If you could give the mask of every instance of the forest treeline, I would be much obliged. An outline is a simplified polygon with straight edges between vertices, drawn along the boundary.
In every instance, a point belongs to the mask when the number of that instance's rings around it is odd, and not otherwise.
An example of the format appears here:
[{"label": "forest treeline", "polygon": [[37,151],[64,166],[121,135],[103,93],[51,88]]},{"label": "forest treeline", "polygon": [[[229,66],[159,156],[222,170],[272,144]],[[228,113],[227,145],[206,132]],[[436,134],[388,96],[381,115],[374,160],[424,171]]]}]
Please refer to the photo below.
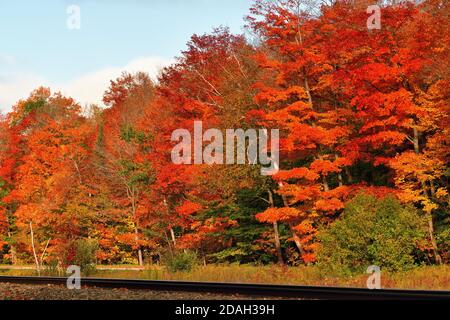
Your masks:
[{"label": "forest treeline", "polygon": [[[4,263],[73,264],[82,245],[93,244],[97,263],[157,263],[163,256],[192,251],[206,264],[220,262],[306,264],[337,261],[356,253],[356,247],[344,246],[361,235],[360,249],[380,241],[384,245],[367,253],[394,247],[407,253],[414,263],[437,264],[448,263],[450,258],[450,212],[449,183],[450,175],[449,42],[449,1],[426,0],[416,5],[409,2],[382,6],[381,30],[367,30],[367,5],[362,0],[359,6],[339,0],[306,11],[300,0],[254,1],[247,20],[248,35],[234,35],[225,28],[217,28],[210,34],[193,36],[176,62],[162,70],[156,82],[145,73],[125,74],[112,81],[104,96],[105,109],[93,105],[85,110],[73,99],[41,87],[0,118],[0,258]],[[280,172],[272,177],[261,176],[258,165],[176,165],[171,162],[172,132],[180,128],[192,129],[194,121],[202,121],[204,128],[280,128]],[[420,229],[416,237],[403,237],[415,228]]]}]

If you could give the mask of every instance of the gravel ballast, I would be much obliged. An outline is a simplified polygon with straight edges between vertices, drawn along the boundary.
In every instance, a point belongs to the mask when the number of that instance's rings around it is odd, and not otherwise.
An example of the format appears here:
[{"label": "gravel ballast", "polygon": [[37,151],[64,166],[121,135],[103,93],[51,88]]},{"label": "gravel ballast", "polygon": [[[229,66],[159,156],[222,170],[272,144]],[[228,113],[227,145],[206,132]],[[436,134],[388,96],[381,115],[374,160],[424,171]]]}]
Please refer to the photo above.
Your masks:
[{"label": "gravel ballast", "polygon": [[88,287],[83,287],[79,290],[68,290],[65,286],[55,285],[34,285],[7,283],[0,283],[0,300],[253,300],[258,297],[253,297],[237,295],[230,295],[202,293],[182,292],[153,291],[143,290],[113,289]]}]

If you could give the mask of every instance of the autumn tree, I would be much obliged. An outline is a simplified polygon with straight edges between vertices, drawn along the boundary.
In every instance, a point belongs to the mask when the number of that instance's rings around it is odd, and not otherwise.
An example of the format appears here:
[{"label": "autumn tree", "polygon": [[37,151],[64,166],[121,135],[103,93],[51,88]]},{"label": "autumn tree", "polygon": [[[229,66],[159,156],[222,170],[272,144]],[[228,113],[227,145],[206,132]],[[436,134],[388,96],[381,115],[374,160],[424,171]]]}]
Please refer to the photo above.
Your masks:
[{"label": "autumn tree", "polygon": [[100,144],[97,149],[97,165],[102,178],[106,180],[119,206],[128,208],[128,219],[134,236],[122,234],[122,238],[129,236],[128,243],[136,250],[139,265],[143,266],[144,262],[143,257],[142,247],[147,245],[141,234],[141,218],[146,208],[142,202],[144,194],[152,182],[151,164],[147,160],[145,156],[146,150],[145,144],[151,137],[142,130],[138,125],[141,118],[153,98],[154,90],[154,84],[147,74],[143,73],[130,74],[125,73],[115,81],[111,81],[111,86],[104,96],[104,103],[111,107],[103,112],[100,129]]},{"label": "autumn tree", "polygon": [[54,250],[60,250],[72,239],[76,238],[79,233],[77,222],[81,217],[72,217],[65,212],[65,207],[71,197],[78,192],[83,192],[83,170],[89,157],[90,147],[89,139],[91,134],[90,127],[84,123],[83,118],[80,113],[80,107],[70,98],[63,97],[60,93],[52,95],[48,89],[40,88],[32,93],[27,100],[19,102],[15,107],[13,112],[9,114],[9,129],[14,139],[13,144],[10,148],[17,150],[10,155],[17,155],[16,161],[11,158],[2,162],[3,169],[7,169],[9,164],[9,176],[11,191],[3,200],[10,209],[14,208],[15,223],[18,230],[16,240],[19,246],[25,250],[32,250],[37,267],[42,265],[45,252],[50,253]]}]

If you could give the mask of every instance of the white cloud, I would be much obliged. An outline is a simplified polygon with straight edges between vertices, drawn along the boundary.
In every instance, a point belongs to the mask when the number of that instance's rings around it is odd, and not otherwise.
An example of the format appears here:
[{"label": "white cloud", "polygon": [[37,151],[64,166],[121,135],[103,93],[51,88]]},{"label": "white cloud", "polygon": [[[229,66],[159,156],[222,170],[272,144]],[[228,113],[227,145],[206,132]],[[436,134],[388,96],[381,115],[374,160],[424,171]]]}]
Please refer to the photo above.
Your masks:
[{"label": "white cloud", "polygon": [[102,100],[103,94],[110,84],[110,80],[115,80],[125,71],[133,73],[139,71],[147,72],[151,77],[155,79],[162,68],[172,63],[172,60],[156,57],[144,57],[130,61],[126,66],[120,67],[110,67],[89,73],[65,83],[55,85],[38,76],[29,74],[18,74],[11,76],[0,77],[0,111],[9,111],[14,104],[21,99],[26,99],[33,90],[40,86],[49,86],[53,92],[60,91],[65,95],[73,98],[83,106],[93,103],[99,105],[103,105]]},{"label": "white cloud", "polygon": [[157,57],[146,57],[133,60],[124,67],[115,67],[107,68],[91,73],[87,74],[68,83],[62,86],[61,90],[63,94],[73,97],[75,99],[83,105],[93,103],[102,105],[102,100],[103,94],[110,84],[110,80],[114,80],[120,76],[122,72],[126,71],[131,73],[141,71],[147,72],[154,80],[162,68],[170,64],[173,61]]},{"label": "white cloud", "polygon": [[49,83],[44,79],[38,76],[30,74],[24,74],[20,73],[20,74],[9,75],[5,76],[0,76],[0,111],[5,112],[10,111],[13,105],[21,99],[27,98],[31,92],[35,89],[40,86],[49,86]]}]

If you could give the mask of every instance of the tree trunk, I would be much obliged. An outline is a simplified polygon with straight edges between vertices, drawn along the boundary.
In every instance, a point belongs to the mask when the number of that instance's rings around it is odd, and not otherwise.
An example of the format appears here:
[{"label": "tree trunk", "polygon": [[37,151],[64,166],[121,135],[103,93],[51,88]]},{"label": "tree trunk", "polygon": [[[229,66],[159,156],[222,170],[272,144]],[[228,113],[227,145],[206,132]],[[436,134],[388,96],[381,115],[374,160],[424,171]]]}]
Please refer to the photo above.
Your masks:
[{"label": "tree trunk", "polygon": [[434,235],[434,227],[432,214],[430,213],[431,214],[427,214],[428,222],[428,228],[430,239],[432,244],[436,262],[438,265],[442,265],[443,263],[442,258],[439,253],[438,248]]},{"label": "tree trunk", "polygon": [[46,252],[48,248],[49,244],[51,240],[52,239],[48,239],[48,240],[44,249],[40,258],[40,265],[43,266],[44,264],[44,260]]},{"label": "tree trunk", "polygon": [[435,182],[431,179],[432,180],[429,180],[430,185],[430,189],[432,198],[436,199],[435,195],[436,193],[436,189],[434,183]]},{"label": "tree trunk", "polygon": [[296,245],[299,251],[302,256],[304,255],[304,251],[302,247],[301,239],[300,238],[297,234],[294,229],[294,226],[291,224],[289,224],[291,230],[293,235],[294,242]]},{"label": "tree trunk", "polygon": [[10,210],[9,209],[6,215],[6,220],[8,228],[8,234],[10,251],[11,259],[12,264],[15,265],[17,264],[16,253],[16,249],[14,245],[10,243],[12,242],[12,237],[11,226],[9,218],[12,214]]},{"label": "tree trunk", "polygon": [[176,239],[174,231],[172,227],[170,227],[170,233],[174,248],[176,247]]},{"label": "tree trunk", "polygon": [[420,153],[419,136],[419,135],[418,131],[416,127],[414,127],[414,138],[413,140],[415,153],[418,154]]},{"label": "tree trunk", "polygon": [[[176,239],[174,231],[172,227],[171,225],[169,229],[172,241],[174,250],[175,250],[176,246]],[[166,199],[164,199],[164,204],[166,208],[167,215],[169,216],[170,214],[169,207],[168,203]]]},{"label": "tree trunk", "polygon": [[[338,172],[338,182],[340,187],[342,187],[344,184],[342,173],[343,172]],[[335,160],[338,160],[339,157],[338,154],[335,154]]]},{"label": "tree trunk", "polygon": [[[296,245],[301,255],[305,254],[304,253],[304,251],[302,247],[301,241],[299,237],[295,231],[292,223],[289,223],[289,226],[293,236],[294,242]],[[285,207],[290,207],[288,202],[285,196],[283,194],[282,196],[283,202]],[[279,185],[282,186],[282,184]]]},{"label": "tree trunk", "polygon": [[[433,248],[433,252],[435,257],[435,260],[438,265],[442,265],[442,257],[440,256],[438,247],[434,235],[434,227],[433,216],[431,212],[427,213],[428,225],[428,230],[431,243]],[[418,131],[416,127],[414,127],[414,135],[413,139],[414,149],[416,154],[420,154],[419,132]],[[425,194],[426,197],[428,193],[426,183],[422,181],[422,187],[423,191]],[[431,185],[434,182],[430,181]],[[433,189],[434,187],[433,185],[432,192],[433,194]]]},{"label": "tree trunk", "polygon": [[[276,221],[274,222],[273,223],[274,235],[274,239],[277,255],[278,262],[280,265],[284,265],[284,260],[283,258],[281,246],[279,233],[278,222]],[[269,202],[272,208],[274,207],[274,205],[273,194],[271,190],[268,191],[269,195]]]},{"label": "tree trunk", "polygon": [[202,258],[203,264],[206,268],[207,265],[207,263],[206,256],[204,250],[203,243],[201,243],[200,250]]},{"label": "tree trunk", "polygon": [[35,261],[36,267],[36,271],[37,269],[38,274],[40,274],[40,267],[38,259],[36,252],[34,241],[34,234],[32,224],[32,223],[30,220],[29,227],[30,225],[30,230],[31,244]]},{"label": "tree trunk", "polygon": [[275,245],[276,249],[278,262],[280,265],[284,265],[284,260],[283,258],[281,246],[279,232],[278,226],[278,222],[274,221],[276,222],[273,222],[274,236]]},{"label": "tree trunk", "polygon": [[344,185],[343,178],[342,174],[339,172],[338,175],[338,179],[339,187],[342,187]]},{"label": "tree trunk", "polygon": [[174,253],[173,251],[172,244],[168,236],[166,231],[164,231],[164,233],[166,240],[168,244],[170,254],[172,258],[174,257]]},{"label": "tree trunk", "polygon": [[137,248],[138,260],[139,266],[144,266],[142,249],[140,244],[139,241],[139,230],[138,219],[136,215],[137,207],[137,193],[135,189],[127,186],[127,191],[132,207],[132,212],[131,212],[134,223],[135,239]]},{"label": "tree trunk", "polygon": [[[17,264],[16,255],[16,250],[14,245],[13,244],[9,244],[10,250],[11,261],[13,265],[15,265]],[[11,239],[12,235],[10,231],[8,231],[8,235],[9,239]]]},{"label": "tree trunk", "polygon": [[[326,192],[330,191],[329,185],[327,180],[327,176],[323,174],[319,175],[321,176],[322,184],[324,191]],[[323,160],[323,157],[324,156],[320,155],[315,159]]]},{"label": "tree trunk", "polygon": [[16,265],[17,263],[16,253],[16,249],[14,245],[10,244],[10,249],[11,259],[12,265]]},{"label": "tree trunk", "polygon": [[135,223],[135,238],[137,245],[138,258],[139,266],[144,266],[143,257],[142,249],[139,243],[139,233],[137,225]]},{"label": "tree trunk", "polygon": [[326,176],[322,175],[322,182],[325,193],[326,192],[330,191],[329,185],[327,180]]},{"label": "tree trunk", "polygon": [[352,184],[353,182],[353,177],[349,168],[347,167],[345,167],[345,171],[347,178],[349,184]]}]

